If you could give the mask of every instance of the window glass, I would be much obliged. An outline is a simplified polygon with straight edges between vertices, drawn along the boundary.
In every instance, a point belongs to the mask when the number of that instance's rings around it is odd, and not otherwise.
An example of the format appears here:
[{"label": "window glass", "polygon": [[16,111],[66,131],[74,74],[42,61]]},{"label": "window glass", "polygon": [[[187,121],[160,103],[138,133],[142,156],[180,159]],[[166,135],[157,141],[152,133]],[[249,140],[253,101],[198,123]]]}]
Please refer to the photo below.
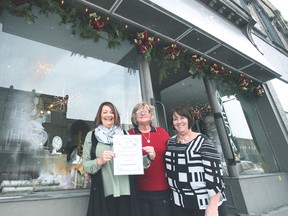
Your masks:
[{"label": "window glass", "polygon": [[[193,131],[201,133],[207,135],[219,152],[224,174],[226,176],[228,176],[227,166],[216,126],[215,120],[209,103],[209,99],[207,94],[203,80],[199,79],[192,79],[191,77],[187,77],[187,78],[176,83],[172,85],[161,91],[161,100],[164,106],[157,110],[163,111],[164,116],[167,112],[169,121],[167,125],[169,133],[172,136],[176,134],[175,128],[173,127],[171,113],[176,107],[181,105],[189,107],[194,116],[195,123],[192,129]],[[157,116],[161,116],[161,114]],[[181,95],[181,97],[178,96]]]},{"label": "window glass", "polygon": [[288,94],[287,96],[288,88],[288,84],[278,79],[274,79],[270,81],[272,82],[273,88],[274,88],[279,99],[283,109],[287,114],[288,112]]},{"label": "window glass", "polygon": [[[132,49],[120,58],[118,49],[117,57],[121,63],[112,63],[91,57],[85,57],[85,46],[81,51],[84,55],[71,55],[71,51],[56,47],[54,43],[46,44],[0,31],[0,120],[1,124],[0,133],[0,174],[1,194],[5,193],[82,188],[88,187],[88,177],[83,171],[81,164],[81,151],[85,136],[89,130],[93,129],[93,122],[100,104],[105,101],[111,101],[120,112],[122,125],[126,129],[130,128],[131,124],[130,118],[134,105],[141,101],[141,94],[139,76]],[[105,55],[106,49],[99,50],[95,42],[95,52]],[[129,60],[124,65],[123,60],[129,54]],[[91,46],[86,48],[91,50]]]},{"label": "window glass", "polygon": [[254,6],[259,16],[262,23],[263,23],[263,27],[265,28],[266,33],[271,40],[278,45],[284,48],[284,46],[275,29],[270,19],[271,19],[267,13],[262,7],[257,4],[254,4]]},{"label": "window glass", "polygon": [[227,133],[228,134],[231,147],[234,153],[240,175],[247,175],[256,174],[269,173],[277,171],[276,163],[271,154],[267,155],[266,152],[272,151],[269,147],[267,138],[263,129],[261,126],[261,122],[253,106],[253,102],[251,101],[247,102],[244,98],[233,95],[227,96],[219,96],[219,102],[221,106],[223,119]]}]

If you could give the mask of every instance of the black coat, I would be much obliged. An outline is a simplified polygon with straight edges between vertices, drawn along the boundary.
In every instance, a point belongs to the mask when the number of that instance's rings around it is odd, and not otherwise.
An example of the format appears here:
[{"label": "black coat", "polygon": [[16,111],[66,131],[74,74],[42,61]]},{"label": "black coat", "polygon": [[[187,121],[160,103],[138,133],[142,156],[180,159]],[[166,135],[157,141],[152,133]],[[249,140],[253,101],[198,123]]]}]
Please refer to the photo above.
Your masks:
[{"label": "black coat", "polygon": [[[91,176],[91,184],[89,200],[88,208],[86,216],[108,216],[106,203],[105,199],[103,182],[101,169],[97,173],[89,175]],[[137,196],[138,192],[136,183],[134,179],[134,176],[129,176],[130,185],[131,203],[131,215],[134,216],[140,216],[139,204],[137,198]],[[95,159],[96,157],[96,148],[98,141],[96,138],[94,133],[92,133],[92,145],[90,155],[91,153],[91,159]]]}]

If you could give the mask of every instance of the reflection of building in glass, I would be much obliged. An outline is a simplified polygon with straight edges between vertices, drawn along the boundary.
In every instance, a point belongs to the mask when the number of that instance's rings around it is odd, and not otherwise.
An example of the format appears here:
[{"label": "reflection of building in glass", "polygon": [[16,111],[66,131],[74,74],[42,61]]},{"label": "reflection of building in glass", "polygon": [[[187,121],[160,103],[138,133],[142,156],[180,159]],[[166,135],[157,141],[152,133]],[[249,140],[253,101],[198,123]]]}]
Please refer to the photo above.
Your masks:
[{"label": "reflection of building in glass", "polygon": [[252,139],[248,139],[242,138],[233,137],[233,139],[240,151],[240,152],[241,157],[240,160],[248,160],[256,164],[260,164],[260,156],[255,144],[253,140]]},{"label": "reflection of building in glass", "polygon": [[214,119],[212,115],[207,115],[204,119],[205,126],[206,130],[206,133],[209,138],[215,144],[217,149],[220,154],[223,168],[223,171],[225,175],[228,175],[226,162],[221,145],[217,131]]},{"label": "reflection of building in glass", "polygon": [[[78,160],[77,155],[81,156],[81,149],[86,135],[90,128],[86,122],[80,121],[68,120],[66,117],[68,101],[68,96],[62,97],[36,93],[34,90],[30,92],[17,90],[10,86],[10,88],[0,88],[0,102],[2,106],[0,108],[1,119],[0,138],[0,179],[2,192],[10,192],[14,190],[18,191],[35,190],[35,185],[31,185],[32,180],[38,180],[39,187],[36,190],[41,190],[40,184],[47,183],[47,176],[63,175],[68,176],[73,168],[68,166],[67,161],[66,153],[71,154],[74,149],[77,149],[75,158],[68,158],[74,161]],[[56,137],[60,137],[64,144],[57,154],[52,154],[52,140]],[[72,187],[60,181],[64,179],[55,178],[49,184],[50,190],[60,187],[67,188]],[[22,187],[18,188],[23,182],[21,181],[28,181],[24,184],[28,187]],[[7,183],[12,180],[14,183]],[[65,182],[72,182],[68,180]]]},{"label": "reflection of building in glass", "polygon": [[[253,139],[249,139],[233,137],[233,139],[238,148],[240,152],[241,157],[239,163],[237,164],[238,166],[239,174],[242,175],[248,175],[263,174],[264,172],[263,160],[261,159],[261,155],[260,155],[255,143],[254,143]],[[266,173],[269,170],[265,170]]]},{"label": "reflection of building in glass", "polygon": [[38,150],[42,148],[49,149],[51,148],[51,144],[52,138],[60,133],[64,141],[66,140],[65,133],[63,133],[66,127],[66,116],[68,97],[61,99],[66,101],[60,103],[58,97],[36,93],[34,90],[30,92],[15,90],[12,85],[9,89],[5,88],[1,88],[0,95],[1,93],[1,104],[5,105],[1,109],[2,118],[1,119],[1,149],[7,150],[20,151]]}]

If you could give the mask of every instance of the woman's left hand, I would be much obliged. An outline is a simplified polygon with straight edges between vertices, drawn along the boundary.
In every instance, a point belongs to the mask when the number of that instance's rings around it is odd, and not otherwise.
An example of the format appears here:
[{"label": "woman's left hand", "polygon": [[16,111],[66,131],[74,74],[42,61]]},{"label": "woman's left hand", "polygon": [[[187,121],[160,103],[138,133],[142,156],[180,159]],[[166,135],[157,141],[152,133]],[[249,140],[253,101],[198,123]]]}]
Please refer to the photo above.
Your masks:
[{"label": "woman's left hand", "polygon": [[156,153],[153,146],[144,146],[146,147],[142,147],[142,151],[143,150],[148,154],[150,159],[153,160],[155,159],[156,155]]},{"label": "woman's left hand", "polygon": [[215,195],[210,197],[209,203],[205,211],[205,216],[218,216],[218,204],[221,193],[222,192],[219,192]]},{"label": "woman's left hand", "polygon": [[210,206],[208,205],[205,211],[205,216],[218,216],[218,207],[215,208],[214,206]]}]

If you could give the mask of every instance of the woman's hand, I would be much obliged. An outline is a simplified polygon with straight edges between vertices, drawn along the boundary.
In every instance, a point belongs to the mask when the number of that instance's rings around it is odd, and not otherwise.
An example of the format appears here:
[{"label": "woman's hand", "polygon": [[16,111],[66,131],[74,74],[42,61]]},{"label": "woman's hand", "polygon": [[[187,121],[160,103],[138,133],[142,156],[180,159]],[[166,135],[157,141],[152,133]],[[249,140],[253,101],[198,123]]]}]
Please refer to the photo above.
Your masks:
[{"label": "woman's hand", "polygon": [[205,216],[218,216],[218,206],[216,206],[208,205],[205,211]]},{"label": "woman's hand", "polygon": [[205,211],[205,216],[218,216],[218,204],[221,193],[222,192],[219,192],[215,195],[210,197],[209,203]]},{"label": "woman's hand", "polygon": [[101,166],[109,161],[113,158],[115,157],[115,153],[111,151],[104,151],[101,157],[99,157],[96,161],[97,165],[100,166]]},{"label": "woman's hand", "polygon": [[156,155],[156,153],[153,146],[144,146],[146,147],[142,147],[142,151],[143,149],[148,155],[149,159],[153,161],[155,159]]}]

